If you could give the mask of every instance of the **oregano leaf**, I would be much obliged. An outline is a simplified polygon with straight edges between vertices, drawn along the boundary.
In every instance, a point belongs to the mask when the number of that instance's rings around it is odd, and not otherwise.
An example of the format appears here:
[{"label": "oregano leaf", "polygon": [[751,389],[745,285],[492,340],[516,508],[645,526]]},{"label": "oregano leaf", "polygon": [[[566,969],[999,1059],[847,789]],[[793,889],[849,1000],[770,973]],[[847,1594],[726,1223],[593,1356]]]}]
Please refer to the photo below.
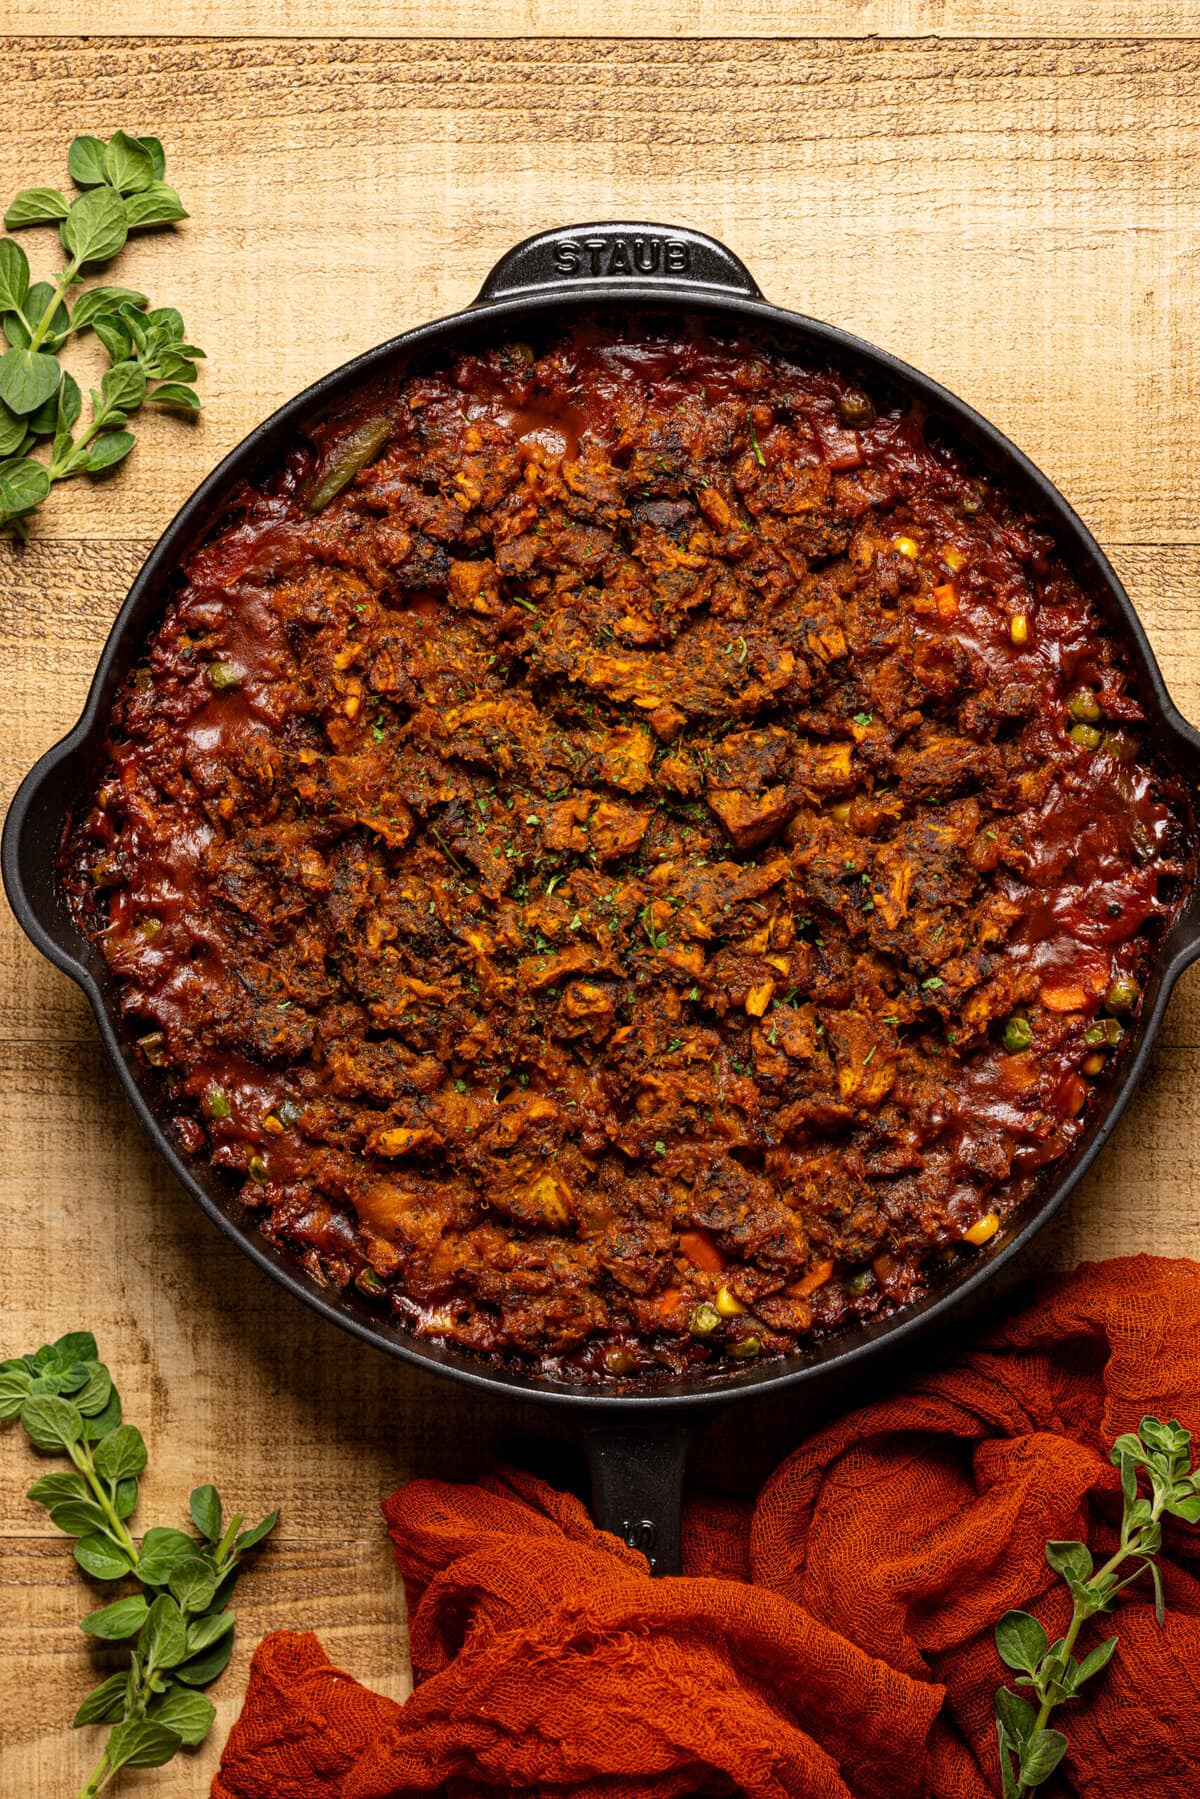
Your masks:
[{"label": "oregano leaf", "polygon": [[101,1580],[117,1580],[132,1571],[133,1563],[126,1551],[106,1535],[98,1532],[81,1538],[75,1545],[75,1559],[86,1572]]},{"label": "oregano leaf", "polygon": [[[22,1423],[34,1446],[45,1454],[59,1452],[78,1442],[82,1434],[83,1422],[78,1409],[70,1401],[51,1395],[36,1395],[27,1399],[21,1410]],[[2,504],[7,475],[0,475],[0,504]]]},{"label": "oregano leaf", "polygon": [[66,218],[69,211],[69,203],[58,190],[47,187],[38,187],[25,190],[16,196],[4,214],[4,224],[10,230]]},{"label": "oregano leaf", "polygon": [[78,265],[109,260],[119,252],[125,243],[129,227],[125,204],[120,195],[108,186],[91,189],[73,202],[61,227],[62,243]]},{"label": "oregano leaf", "polygon": [[84,188],[102,185],[106,179],[104,165],[105,143],[95,136],[81,135],[73,140],[68,152],[68,169],[73,181],[79,186]]},{"label": "oregano leaf", "polygon": [[155,180],[143,191],[130,194],[125,204],[129,230],[143,229],[184,220],[189,216],[176,190],[164,181]]},{"label": "oregano leaf", "polygon": [[22,246],[12,238],[0,239],[0,311],[21,311],[31,284],[28,259]]},{"label": "oregano leaf", "polygon": [[0,400],[15,414],[28,415],[56,393],[61,376],[60,365],[53,355],[24,348],[10,348],[0,359]]},{"label": "oregano leaf", "polygon": [[103,154],[103,166],[104,176],[108,183],[121,194],[126,195],[147,189],[154,180],[153,160],[149,151],[140,141],[119,130],[108,141]]},{"label": "oregano leaf", "polygon": [[110,1767],[150,1768],[162,1765],[173,1757],[180,1745],[180,1736],[161,1725],[145,1719],[135,1719],[115,1725],[106,1744]]},{"label": "oregano leaf", "polygon": [[78,1709],[72,1721],[73,1727],[77,1728],[89,1724],[114,1722],[122,1717],[128,1696],[129,1678],[127,1671],[121,1670],[108,1677],[87,1696]]},{"label": "oregano leaf", "polygon": [[148,1619],[149,1607],[144,1597],[139,1593],[118,1600],[86,1616],[81,1622],[81,1629],[86,1633],[105,1641],[119,1641],[139,1633]]},{"label": "oregano leaf", "polygon": [[222,1503],[216,1487],[210,1484],[194,1487],[189,1497],[189,1513],[198,1531],[211,1544],[215,1545],[220,1541],[223,1525]]},{"label": "oregano leaf", "polygon": [[214,1706],[199,1693],[175,1688],[151,1704],[148,1714],[151,1721],[174,1732],[186,1746],[197,1747],[208,1734],[216,1715]]},{"label": "oregano leaf", "polygon": [[106,1480],[115,1482],[140,1474],[147,1464],[147,1453],[144,1440],[139,1430],[134,1426],[123,1424],[108,1434],[96,1447],[93,1458],[97,1472]]}]

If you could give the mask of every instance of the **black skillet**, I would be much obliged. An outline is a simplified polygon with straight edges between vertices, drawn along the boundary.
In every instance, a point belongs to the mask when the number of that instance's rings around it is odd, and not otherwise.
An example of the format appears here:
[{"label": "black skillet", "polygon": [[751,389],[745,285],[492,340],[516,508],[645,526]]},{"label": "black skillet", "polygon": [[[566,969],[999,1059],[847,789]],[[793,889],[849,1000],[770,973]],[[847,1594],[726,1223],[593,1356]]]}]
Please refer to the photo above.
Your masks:
[{"label": "black skillet", "polygon": [[28,774],[10,808],[1,848],[4,884],[13,910],[33,944],[82,988],[93,1008],[102,1041],[149,1138],[204,1211],[260,1268],[326,1318],[390,1354],[487,1391],[572,1409],[586,1429],[597,1521],[648,1552],[658,1573],[679,1566],[679,1513],[686,1424],[717,1407],[787,1387],[794,1401],[831,1403],[870,1362],[875,1373],[919,1332],[956,1316],[1021,1253],[1066,1198],[1107,1140],[1144,1069],[1174,982],[1200,951],[1200,899],[1193,874],[1180,916],[1157,945],[1140,1019],[1081,1140],[990,1249],[938,1292],[898,1316],[847,1332],[805,1353],[745,1370],[668,1384],[647,1394],[583,1389],[535,1375],[502,1372],[451,1348],[421,1341],[376,1317],[353,1292],[333,1296],[262,1239],[227,1178],[181,1148],[172,1135],[158,1078],[137,1056],[111,998],[104,962],[72,924],[55,872],[66,821],[91,792],[112,697],[163,608],[184,558],[212,528],[238,484],[256,478],[299,433],[361,383],[421,366],[472,340],[495,339],[535,319],[551,327],[589,309],[681,310],[764,328],[782,345],[860,367],[889,391],[910,397],[1052,530],[1084,588],[1093,595],[1137,668],[1151,741],[1188,792],[1200,784],[1200,734],[1181,718],[1169,697],[1135,610],[1098,545],[1054,486],[993,426],[929,378],[843,331],[768,304],[741,261],[717,241],[687,229],[606,223],[550,231],[525,240],[500,260],[467,311],[396,337],[316,382],[249,435],[189,498],[152,550],[110,632],[80,722]]}]

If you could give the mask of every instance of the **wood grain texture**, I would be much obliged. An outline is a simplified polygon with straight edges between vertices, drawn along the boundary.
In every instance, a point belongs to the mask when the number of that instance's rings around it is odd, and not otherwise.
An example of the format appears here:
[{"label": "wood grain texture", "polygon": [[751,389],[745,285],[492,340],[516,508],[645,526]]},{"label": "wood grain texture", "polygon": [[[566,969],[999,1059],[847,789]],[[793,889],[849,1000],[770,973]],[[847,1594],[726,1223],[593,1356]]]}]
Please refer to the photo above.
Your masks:
[{"label": "wood grain texture", "polygon": [[[851,327],[939,376],[1007,430],[1062,486],[1114,555],[1183,711],[1200,720],[1200,387],[1199,44],[1194,6],[1115,0],[753,0],[634,4],[634,0],[448,0],[438,10],[406,0],[335,7],[330,0],[190,0],[165,16],[146,1],[0,0],[0,71],[11,129],[0,140],[0,195],[60,177],[73,131],[160,128],[192,217],[178,232],[131,245],[111,275],[178,304],[210,357],[199,424],[148,417],[131,463],[110,482],[61,490],[26,548],[0,542],[0,800],[77,714],[109,623],[154,537],[206,470],[276,403],[359,349],[470,300],[493,259],[545,224],[626,215],[688,223],[729,240],[774,299]],[[158,1166],[120,1097],[79,994],[31,949],[6,914],[0,925],[0,1190],[5,1248],[3,1354],[83,1324],[95,1329],[151,1450],[141,1522],[176,1522],[193,1480],[211,1476],[239,1506],[284,1505],[280,1537],[242,1584],[238,1659],[216,1691],[221,1721],[211,1747],[127,1788],[175,1799],[200,1795],[241,1693],[251,1643],[272,1625],[314,1626],[343,1665],[398,1696],[407,1689],[403,1603],[375,1507],[383,1493],[417,1473],[466,1477],[497,1451],[578,1480],[578,1451],[565,1424],[482,1402],[368,1352],[284,1299],[219,1236]],[[93,1601],[64,1544],[22,1496],[37,1461],[12,1432],[0,1439],[0,1791],[69,1799],[94,1753],[90,1734],[65,1729],[93,1665],[75,1621]],[[1200,977],[1177,991],[1154,1064],[1101,1163],[1042,1242],[1047,1265],[1141,1249],[1200,1254],[1195,1074],[1200,1038]],[[707,1481],[749,1482],[801,1428],[792,1405],[711,1427],[694,1460]],[[54,259],[49,232],[23,238],[40,272]]]},{"label": "wood grain texture", "polygon": [[[892,36],[1044,37],[1191,36],[1200,32],[1200,12],[1170,0],[735,0],[540,0],[358,0],[351,6],[343,0],[191,0],[186,7],[174,8],[168,22],[173,34],[200,37],[485,39],[489,38],[786,39]],[[102,21],[86,0],[5,0],[0,25],[13,35],[87,34],[101,22],[106,33],[140,38],[162,32],[164,20],[155,0],[105,0]]]}]

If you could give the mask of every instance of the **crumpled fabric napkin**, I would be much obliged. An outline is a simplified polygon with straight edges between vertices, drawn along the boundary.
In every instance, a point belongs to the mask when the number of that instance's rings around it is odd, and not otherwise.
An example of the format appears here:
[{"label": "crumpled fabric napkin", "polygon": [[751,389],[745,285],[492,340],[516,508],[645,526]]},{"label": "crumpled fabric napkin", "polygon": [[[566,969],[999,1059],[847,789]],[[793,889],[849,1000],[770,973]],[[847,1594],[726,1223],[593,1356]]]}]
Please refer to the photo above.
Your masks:
[{"label": "crumpled fabric napkin", "polygon": [[[374,1693],[331,1665],[313,1634],[276,1632],[256,1650],[246,1700],[212,1789],[215,1799],[402,1799],[443,1789],[454,1799],[521,1793],[544,1799],[655,1799],[672,1794],[748,1795],[752,1799],[991,1799],[999,1790],[992,1696],[1004,1678],[991,1633],[1006,1608],[1031,1609],[1053,1638],[1065,1629],[1070,1605],[1043,1557],[1046,1540],[1084,1538],[1096,1549],[1114,1546],[1121,1496],[1107,1448],[1147,1412],[1200,1429],[1200,1264],[1142,1256],[1091,1265],[1045,1282],[1028,1308],[899,1392],[818,1431],[782,1463],[753,1504],[692,1500],[685,1513],[684,1576],[652,1581],[642,1555],[594,1527],[579,1500],[510,1470],[465,1486],[414,1479],[383,1505],[409,1595],[415,1692],[403,1706]],[[1124,1594],[1114,1620],[1087,1625],[1081,1650],[1116,1626],[1121,1646],[1110,1668],[1057,1716],[1071,1740],[1067,1760],[1045,1793],[1099,1799],[1196,1799],[1200,1784],[1200,1532],[1170,1528],[1161,1558],[1168,1611],[1164,1630],[1155,1625],[1149,1583]]]}]

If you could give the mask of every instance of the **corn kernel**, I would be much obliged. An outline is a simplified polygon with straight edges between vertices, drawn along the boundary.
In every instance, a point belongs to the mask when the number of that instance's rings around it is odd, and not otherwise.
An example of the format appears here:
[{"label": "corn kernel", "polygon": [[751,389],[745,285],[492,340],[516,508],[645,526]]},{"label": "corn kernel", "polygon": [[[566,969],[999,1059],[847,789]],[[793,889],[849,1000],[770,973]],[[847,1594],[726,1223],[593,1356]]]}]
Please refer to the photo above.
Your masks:
[{"label": "corn kernel", "polygon": [[734,1295],[728,1286],[722,1286],[716,1295],[715,1304],[717,1310],[723,1317],[730,1318],[742,1315],[746,1312],[746,1308]]},{"label": "corn kernel", "polygon": [[918,556],[918,546],[912,538],[905,536],[898,536],[892,540],[892,547],[905,557],[911,560],[916,560]]},{"label": "corn kernel", "polygon": [[966,558],[963,552],[954,545],[948,544],[943,547],[940,553],[942,562],[951,572],[956,573],[964,566]]},{"label": "corn kernel", "polygon": [[1082,1063],[1082,1070],[1085,1075],[1093,1078],[1102,1073],[1107,1065],[1105,1056],[1098,1052],[1088,1056]]},{"label": "corn kernel", "polygon": [[1000,1227],[1000,1218],[994,1213],[989,1213],[980,1219],[964,1233],[965,1240],[975,1246],[981,1246],[991,1240],[997,1233]]},{"label": "corn kernel", "polygon": [[1024,614],[1016,614],[1011,617],[1010,624],[1010,635],[1012,643],[1018,647],[1023,646],[1028,642],[1029,630],[1028,617]]},{"label": "corn kernel", "polygon": [[271,1135],[283,1135],[284,1127],[278,1116],[273,1113],[267,1113],[262,1119],[263,1128]]}]

